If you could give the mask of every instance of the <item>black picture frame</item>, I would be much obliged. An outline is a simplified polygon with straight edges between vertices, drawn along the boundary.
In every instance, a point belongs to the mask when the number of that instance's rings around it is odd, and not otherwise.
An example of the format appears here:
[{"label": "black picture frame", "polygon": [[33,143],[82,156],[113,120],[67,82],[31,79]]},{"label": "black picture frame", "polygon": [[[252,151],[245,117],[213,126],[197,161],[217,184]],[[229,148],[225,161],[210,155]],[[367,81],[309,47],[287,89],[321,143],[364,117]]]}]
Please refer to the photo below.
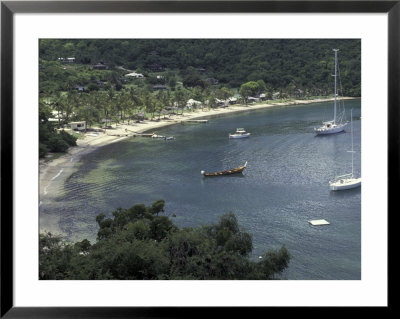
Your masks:
[{"label": "black picture frame", "polygon": [[[1,1],[1,282],[1,317],[8,318],[151,318],[165,317],[170,318],[199,316],[209,311],[218,316],[225,316],[227,311],[223,307],[213,308],[170,307],[164,308],[124,307],[120,308],[98,307],[62,307],[58,308],[36,307],[30,308],[14,307],[13,298],[13,143],[13,18],[15,13],[120,13],[124,12],[149,13],[193,13],[204,12],[209,13],[238,12],[255,13],[259,12],[278,13],[388,13],[388,160],[388,221],[391,213],[399,213],[396,186],[399,180],[399,130],[400,54],[400,1],[279,1],[264,1],[259,1]],[[248,308],[235,309],[235,314],[248,314]],[[308,311],[307,309],[290,307],[299,315]],[[385,309],[390,309],[390,299]],[[392,233],[388,225],[388,234]],[[388,248],[390,243],[388,238]]]}]

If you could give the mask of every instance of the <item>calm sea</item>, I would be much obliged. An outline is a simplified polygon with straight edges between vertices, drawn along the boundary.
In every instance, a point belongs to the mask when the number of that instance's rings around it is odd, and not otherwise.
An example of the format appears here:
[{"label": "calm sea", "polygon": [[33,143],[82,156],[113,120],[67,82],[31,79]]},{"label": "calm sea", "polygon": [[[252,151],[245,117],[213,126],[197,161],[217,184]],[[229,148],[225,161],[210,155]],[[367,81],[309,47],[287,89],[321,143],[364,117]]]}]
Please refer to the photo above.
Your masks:
[{"label": "calm sea", "polygon": [[[361,188],[338,192],[330,192],[328,183],[334,176],[351,172],[351,137],[350,124],[346,132],[329,136],[315,136],[312,129],[324,120],[330,120],[333,114],[333,103],[320,103],[300,106],[280,107],[210,118],[208,124],[180,124],[160,129],[156,133],[175,137],[175,141],[168,141],[145,138],[132,138],[103,147],[81,158],[81,166],[64,183],[53,191],[52,197],[43,199],[40,209],[40,220],[57,219],[61,228],[72,241],[87,238],[94,242],[97,230],[95,217],[102,212],[111,217],[111,212],[118,207],[128,208],[137,203],[149,205],[155,200],[162,199],[166,200],[166,214],[177,215],[173,219],[178,226],[184,227],[216,223],[222,213],[234,212],[243,228],[252,234],[254,247],[252,258],[256,259],[266,250],[279,248],[285,244],[292,256],[291,264],[282,277],[288,279],[361,279]],[[355,174],[361,174],[361,104],[360,100],[346,101],[346,116],[350,121],[350,109],[353,110],[354,167]],[[218,171],[243,165],[245,161],[249,162],[243,175],[208,178],[201,176],[200,171]],[[249,139],[233,140],[227,137],[239,127],[243,127],[252,134]],[[327,219],[331,224],[327,226],[311,226],[307,221],[312,219]]]}]

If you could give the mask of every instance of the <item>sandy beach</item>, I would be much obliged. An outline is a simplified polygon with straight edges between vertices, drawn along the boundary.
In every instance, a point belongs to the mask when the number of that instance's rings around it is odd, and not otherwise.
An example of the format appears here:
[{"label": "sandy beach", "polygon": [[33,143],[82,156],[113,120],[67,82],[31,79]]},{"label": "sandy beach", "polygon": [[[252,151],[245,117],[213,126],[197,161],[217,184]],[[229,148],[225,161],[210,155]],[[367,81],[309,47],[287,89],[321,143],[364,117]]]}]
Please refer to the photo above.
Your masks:
[{"label": "sandy beach", "polygon": [[[268,103],[249,105],[232,105],[228,107],[206,110],[198,110],[191,112],[184,113],[183,115],[174,115],[165,118],[163,117],[158,121],[145,120],[140,123],[134,123],[132,120],[129,125],[126,123],[113,125],[113,129],[108,129],[104,132],[94,133],[81,133],[85,136],[77,140],[77,146],[70,148],[67,153],[55,159],[48,158],[39,160],[39,175],[40,197],[47,195],[51,188],[53,182],[61,183],[77,169],[77,165],[80,157],[102,146],[123,140],[145,132],[152,133],[157,133],[157,129],[170,125],[181,123],[188,120],[202,119],[206,119],[213,116],[238,112],[250,111],[279,106],[291,106],[330,101],[334,98],[326,98],[328,99],[299,100],[277,103]],[[353,98],[344,98],[348,100]]]}]

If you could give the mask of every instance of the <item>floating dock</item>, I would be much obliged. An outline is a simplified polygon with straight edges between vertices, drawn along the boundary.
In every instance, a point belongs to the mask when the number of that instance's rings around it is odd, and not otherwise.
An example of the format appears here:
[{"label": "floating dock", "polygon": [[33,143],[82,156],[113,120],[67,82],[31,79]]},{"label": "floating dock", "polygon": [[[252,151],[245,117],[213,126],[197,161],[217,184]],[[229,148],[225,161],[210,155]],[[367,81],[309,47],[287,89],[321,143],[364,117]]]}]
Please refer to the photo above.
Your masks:
[{"label": "floating dock", "polygon": [[182,123],[208,123],[208,120],[184,120],[182,121],[180,122]]},{"label": "floating dock", "polygon": [[321,220],[309,220],[309,223],[314,226],[325,225],[329,225],[330,223],[324,219],[319,219]]}]

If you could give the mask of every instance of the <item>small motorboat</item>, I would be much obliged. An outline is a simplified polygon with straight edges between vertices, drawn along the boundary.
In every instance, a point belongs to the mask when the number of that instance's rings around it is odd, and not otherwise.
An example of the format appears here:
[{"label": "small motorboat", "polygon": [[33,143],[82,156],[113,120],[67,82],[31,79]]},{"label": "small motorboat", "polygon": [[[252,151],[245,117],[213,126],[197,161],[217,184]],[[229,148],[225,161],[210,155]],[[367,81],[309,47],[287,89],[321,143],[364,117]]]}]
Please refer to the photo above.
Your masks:
[{"label": "small motorboat", "polygon": [[154,133],[154,134],[150,137],[155,138],[165,139],[167,137],[160,135],[158,135]]},{"label": "small motorboat", "polygon": [[233,169],[221,171],[219,172],[214,172],[206,173],[206,172],[202,170],[201,173],[204,176],[218,176],[229,175],[233,174],[242,173],[244,169],[245,169],[247,165],[247,160],[244,165]]},{"label": "small motorboat", "polygon": [[167,141],[174,140],[175,138],[173,136],[167,137],[165,135],[164,140]]},{"label": "small motorboat", "polygon": [[229,138],[235,138],[233,139],[242,138],[246,138],[250,136],[250,133],[246,132],[244,128],[237,128],[235,133],[233,134],[229,134]]}]

